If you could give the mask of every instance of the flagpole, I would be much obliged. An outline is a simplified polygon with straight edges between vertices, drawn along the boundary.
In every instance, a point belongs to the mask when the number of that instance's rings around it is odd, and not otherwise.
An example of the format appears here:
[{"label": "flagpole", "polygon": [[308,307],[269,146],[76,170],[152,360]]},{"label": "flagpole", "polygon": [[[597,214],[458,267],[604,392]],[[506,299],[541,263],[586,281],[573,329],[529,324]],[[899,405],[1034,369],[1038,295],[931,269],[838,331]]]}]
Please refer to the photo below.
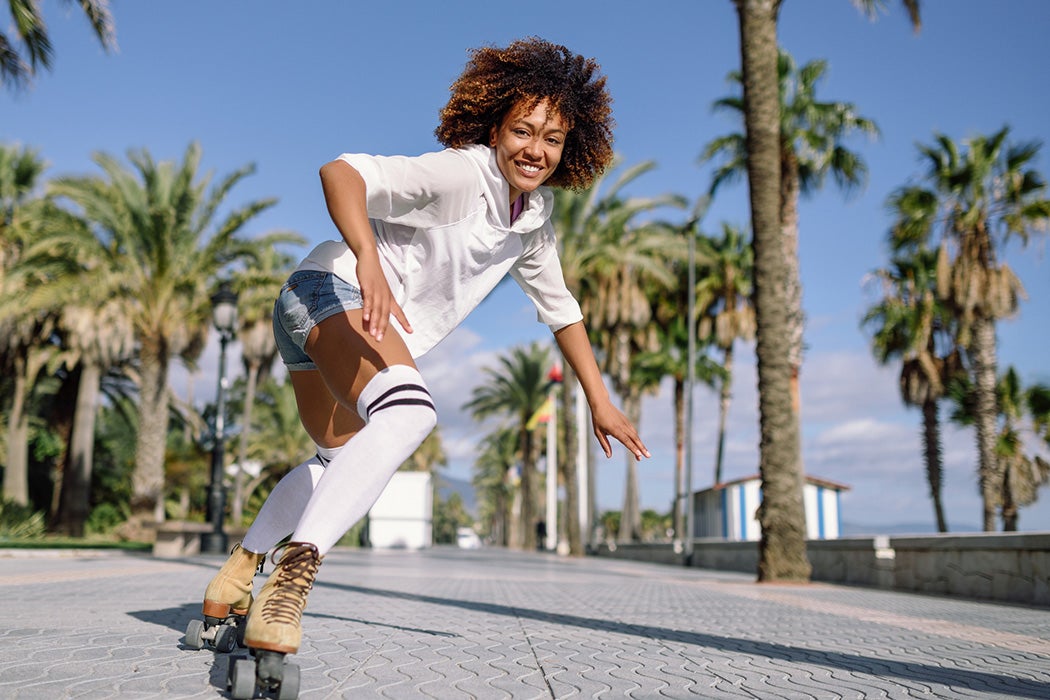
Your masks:
[{"label": "flagpole", "polygon": [[550,413],[546,427],[547,451],[546,500],[546,542],[542,544],[548,551],[556,549],[558,533],[557,513],[558,501],[557,433],[557,404],[554,385],[549,392]]}]

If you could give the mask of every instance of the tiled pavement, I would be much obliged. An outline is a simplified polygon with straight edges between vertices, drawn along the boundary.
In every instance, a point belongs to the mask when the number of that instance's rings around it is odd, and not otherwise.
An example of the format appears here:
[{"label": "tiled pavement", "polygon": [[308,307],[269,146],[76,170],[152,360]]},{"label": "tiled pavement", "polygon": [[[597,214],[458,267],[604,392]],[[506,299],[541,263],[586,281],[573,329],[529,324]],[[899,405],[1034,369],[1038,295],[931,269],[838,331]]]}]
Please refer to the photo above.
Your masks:
[{"label": "tiled pavement", "polygon": [[[326,557],[304,619],[304,645],[294,659],[302,669],[301,698],[924,698],[1050,698],[1050,610],[819,584],[784,586],[754,584],[752,576],[594,558],[570,559],[543,554],[437,548],[422,552],[337,550]],[[26,552],[0,558],[0,698],[224,698],[228,655],[183,646],[185,625],[198,614],[203,589],[223,559],[205,556],[171,561],[142,555],[34,556]]]}]

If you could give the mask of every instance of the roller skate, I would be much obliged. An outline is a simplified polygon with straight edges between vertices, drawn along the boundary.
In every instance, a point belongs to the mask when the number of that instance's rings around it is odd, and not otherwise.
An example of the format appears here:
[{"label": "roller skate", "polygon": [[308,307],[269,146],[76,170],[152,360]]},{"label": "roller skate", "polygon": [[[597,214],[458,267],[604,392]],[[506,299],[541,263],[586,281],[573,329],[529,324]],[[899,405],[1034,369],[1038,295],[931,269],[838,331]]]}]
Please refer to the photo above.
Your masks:
[{"label": "roller skate", "polygon": [[238,544],[233,549],[230,557],[206,588],[202,610],[204,619],[192,620],[186,628],[185,645],[198,650],[208,645],[221,652],[232,652],[243,637],[245,620],[252,603],[253,578],[265,559],[265,554],[256,554],[244,549]]},{"label": "roller skate", "polygon": [[[244,636],[244,642],[252,656],[231,659],[228,670],[227,687],[234,699],[245,699],[255,697],[257,692],[274,695],[280,700],[293,700],[298,697],[300,675],[298,666],[285,662],[285,657],[298,651],[301,639],[301,618],[322,558],[313,544],[292,542],[274,553],[275,569],[263,587],[249,614]],[[275,559],[280,552],[280,560]]]}]

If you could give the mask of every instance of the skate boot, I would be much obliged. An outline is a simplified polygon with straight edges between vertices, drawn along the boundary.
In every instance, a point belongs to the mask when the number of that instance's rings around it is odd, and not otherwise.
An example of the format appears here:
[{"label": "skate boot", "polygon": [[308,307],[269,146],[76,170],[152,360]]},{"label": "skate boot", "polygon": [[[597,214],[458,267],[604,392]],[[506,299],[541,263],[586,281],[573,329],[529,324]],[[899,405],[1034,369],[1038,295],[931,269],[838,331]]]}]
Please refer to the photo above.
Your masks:
[{"label": "skate boot", "polygon": [[265,693],[275,693],[280,700],[292,700],[298,696],[299,680],[299,666],[285,663],[284,656],[298,652],[301,639],[301,618],[322,558],[313,544],[292,542],[275,552],[274,559],[281,554],[275,569],[263,587],[249,614],[243,640],[254,658],[243,657],[231,661],[226,684],[233,698],[250,698],[255,696],[257,689]]},{"label": "skate boot", "polygon": [[185,637],[186,646],[199,650],[209,643],[218,651],[231,652],[243,637],[245,619],[252,604],[252,584],[254,576],[265,559],[265,554],[257,554],[244,549],[238,544],[233,549],[230,557],[206,588],[202,612],[205,620],[194,620],[189,623]]}]

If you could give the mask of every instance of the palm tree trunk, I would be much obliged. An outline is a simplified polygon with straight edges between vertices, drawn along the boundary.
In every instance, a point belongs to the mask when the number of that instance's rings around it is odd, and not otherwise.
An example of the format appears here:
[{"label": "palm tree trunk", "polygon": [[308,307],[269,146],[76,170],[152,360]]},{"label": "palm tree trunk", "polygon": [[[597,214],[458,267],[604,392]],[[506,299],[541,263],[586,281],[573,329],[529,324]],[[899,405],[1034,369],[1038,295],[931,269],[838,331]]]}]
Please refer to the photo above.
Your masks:
[{"label": "palm tree trunk", "polygon": [[927,477],[931,499],[933,504],[938,532],[943,533],[949,532],[942,501],[942,454],[937,400],[928,400],[923,402],[923,438]]},{"label": "palm tree trunk", "polygon": [[495,502],[493,517],[493,541],[501,546],[505,547],[509,547],[508,507],[507,497],[507,475],[505,475]]},{"label": "palm tree trunk", "polygon": [[1013,489],[1011,485],[1011,470],[1016,468],[1016,464],[1012,464],[1004,470],[1003,479],[1002,504],[1002,520],[1004,532],[1016,532],[1018,528],[1019,512],[1019,507],[1013,495]]},{"label": "palm tree trunk", "polygon": [[789,327],[782,297],[786,282],[780,215],[780,137],[776,26],[779,0],[735,0],[739,16],[748,159],[748,175],[753,235],[760,423],[760,466],[763,499],[758,514],[762,529],[759,551],[758,577],[760,581],[807,581],[811,573],[805,550],[805,525],[797,416],[792,408]]},{"label": "palm tree trunk", "polygon": [[20,505],[27,505],[29,501],[28,492],[28,417],[25,409],[29,383],[27,375],[27,361],[23,355],[14,359],[14,383],[12,403],[8,417],[7,444],[7,457],[4,471],[3,494],[4,499]]},{"label": "palm tree trunk", "polygon": [[49,418],[49,427],[61,447],[59,452],[55,457],[51,481],[51,501],[49,509],[49,528],[53,530],[61,528],[60,519],[66,517],[62,514],[66,476],[74,470],[72,455],[72,439],[77,402],[83,368],[78,364],[68,374],[65,381],[61,382],[58,392],[53,398],[55,406]]},{"label": "palm tree trunk", "polygon": [[714,478],[714,484],[721,484],[723,476],[724,453],[727,419],[731,402],[732,390],[732,369],[734,353],[732,342],[724,351],[724,356],[723,368],[726,374],[721,383],[719,409],[718,437]]},{"label": "palm tree trunk", "polygon": [[85,530],[85,524],[90,511],[90,502],[95,426],[101,381],[101,367],[96,363],[87,362],[81,366],[76,398],[72,433],[70,441],[70,454],[69,467],[63,479],[59,525],[61,530],[74,537],[83,537]]},{"label": "palm tree trunk", "polygon": [[579,435],[576,430],[575,391],[579,390],[576,375],[567,362],[563,362],[563,377],[560,397],[559,418],[562,424],[564,439],[564,447],[560,453],[560,461],[563,465],[565,489],[565,514],[566,536],[571,556],[581,556],[585,553],[581,536],[579,517],[580,508],[579,475],[577,460]]},{"label": "palm tree trunk", "polygon": [[982,497],[982,518],[984,531],[995,531],[997,511],[1001,505],[1003,486],[1003,475],[998,463],[995,450],[998,409],[996,391],[997,358],[994,321],[983,318],[974,320],[971,347],[975,388],[975,421],[979,462],[979,480]]},{"label": "palm tree trunk", "polygon": [[164,459],[169,412],[166,362],[157,354],[145,347],[140,351],[141,371],[139,405],[139,421],[136,445],[136,461],[132,476],[132,488],[131,507],[133,519],[139,524],[151,521],[160,522],[164,521]]},{"label": "palm tree trunk", "polygon": [[[618,536],[618,542],[637,542],[641,540],[641,521],[637,473],[637,459],[628,451],[626,455],[626,479],[623,505]],[[622,398],[624,414],[634,426],[639,426],[641,410],[641,396],[638,390],[631,386]]]},{"label": "palm tree trunk", "polygon": [[799,415],[801,406],[800,387],[800,375],[802,363],[804,328],[804,314],[802,306],[802,289],[800,273],[800,261],[798,253],[799,229],[798,203],[800,188],[797,160],[782,155],[781,178],[781,221],[783,256],[786,272],[784,295],[784,301],[786,308],[789,338],[789,361],[791,368],[792,409]]}]

